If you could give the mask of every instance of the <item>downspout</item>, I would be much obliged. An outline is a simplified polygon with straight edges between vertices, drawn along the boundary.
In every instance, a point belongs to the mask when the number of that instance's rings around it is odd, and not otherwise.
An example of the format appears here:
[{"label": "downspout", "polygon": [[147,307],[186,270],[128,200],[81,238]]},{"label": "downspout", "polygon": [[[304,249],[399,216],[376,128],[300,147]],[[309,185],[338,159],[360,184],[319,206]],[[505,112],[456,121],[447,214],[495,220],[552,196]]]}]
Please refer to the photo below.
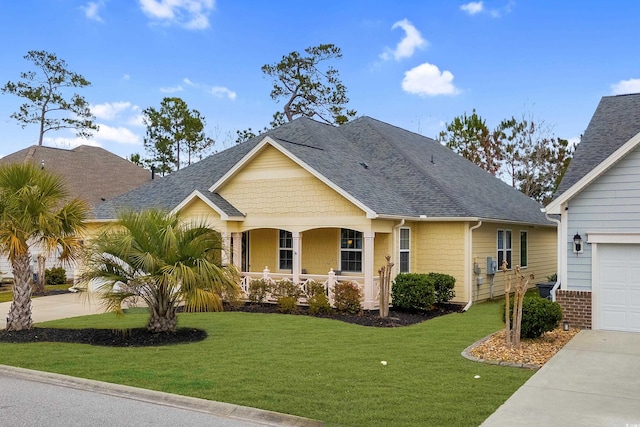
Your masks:
[{"label": "downspout", "polygon": [[550,217],[548,213],[545,212],[546,219],[557,224],[558,235],[557,240],[558,240],[557,257],[558,257],[557,264],[557,278],[556,282],[550,292],[551,300],[555,302],[556,300],[556,291],[560,286],[561,283],[560,278],[561,280],[560,274],[562,270],[561,264],[563,259],[563,255],[560,249],[560,245],[562,244],[562,240],[560,235],[561,233],[561,221],[557,219]]},{"label": "downspout", "polygon": [[[473,278],[474,274],[473,272],[467,281],[467,290],[469,297],[468,302],[463,309],[463,312],[465,312],[469,309],[473,302]],[[469,248],[469,252],[471,263],[471,268],[473,269],[472,263],[473,265],[472,243],[473,239],[472,238],[472,231],[479,228],[482,224],[482,221],[478,221],[476,225],[470,228],[469,229],[469,236],[467,242]]]}]

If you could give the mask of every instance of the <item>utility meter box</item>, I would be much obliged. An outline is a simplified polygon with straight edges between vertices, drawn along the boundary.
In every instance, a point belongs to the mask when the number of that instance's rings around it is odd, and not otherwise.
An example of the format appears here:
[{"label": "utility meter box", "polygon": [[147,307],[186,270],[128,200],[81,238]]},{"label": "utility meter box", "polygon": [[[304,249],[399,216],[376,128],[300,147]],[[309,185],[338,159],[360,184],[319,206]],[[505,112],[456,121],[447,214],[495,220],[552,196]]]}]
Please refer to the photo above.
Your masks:
[{"label": "utility meter box", "polygon": [[494,260],[493,257],[487,257],[486,262],[487,266],[486,267],[487,274],[496,274],[497,270],[497,261]]}]

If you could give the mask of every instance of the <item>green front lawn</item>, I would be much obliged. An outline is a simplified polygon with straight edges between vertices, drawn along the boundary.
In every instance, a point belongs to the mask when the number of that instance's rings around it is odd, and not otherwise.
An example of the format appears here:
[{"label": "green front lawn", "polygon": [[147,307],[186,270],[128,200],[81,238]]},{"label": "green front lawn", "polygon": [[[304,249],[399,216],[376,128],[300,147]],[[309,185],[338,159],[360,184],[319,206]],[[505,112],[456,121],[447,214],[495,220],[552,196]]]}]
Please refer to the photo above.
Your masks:
[{"label": "green front lawn", "polygon": [[[460,354],[465,347],[502,327],[500,319],[501,303],[492,302],[475,305],[467,313],[446,315],[414,326],[389,329],[364,327],[326,319],[274,314],[218,313],[181,314],[179,318],[180,326],[205,328],[210,336],[203,342],[152,348],[114,348],[58,343],[0,344],[0,361],[5,364],[146,388],[266,409],[325,421],[330,425],[357,426],[423,426],[478,425],[485,419],[534,373],[527,370],[486,365],[464,359]],[[51,327],[80,327],[125,328],[143,326],[148,316],[136,313],[117,318],[112,313],[45,323]]]}]

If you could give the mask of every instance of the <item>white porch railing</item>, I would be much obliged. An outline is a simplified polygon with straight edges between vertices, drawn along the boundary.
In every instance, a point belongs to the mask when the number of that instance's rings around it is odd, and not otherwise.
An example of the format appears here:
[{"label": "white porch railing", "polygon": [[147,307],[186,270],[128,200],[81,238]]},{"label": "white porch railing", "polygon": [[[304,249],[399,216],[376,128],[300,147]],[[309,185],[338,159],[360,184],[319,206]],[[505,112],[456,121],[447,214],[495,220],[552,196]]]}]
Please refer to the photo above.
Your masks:
[{"label": "white porch railing", "polygon": [[[308,283],[314,282],[323,284],[325,292],[331,305],[334,306],[334,294],[333,290],[336,283],[351,282],[357,284],[362,292],[362,298],[361,302],[364,303],[365,287],[364,276],[338,275],[331,269],[327,275],[305,274],[300,274],[298,285],[301,289],[303,296],[300,302],[306,304],[307,287]],[[267,266],[262,272],[241,272],[242,277],[240,285],[246,300],[250,293],[250,286],[252,281],[261,279],[270,284],[280,281],[286,281],[293,282],[293,274],[279,273],[272,273]],[[374,295],[379,295],[379,278],[374,276]],[[274,295],[267,293],[266,302],[275,302],[276,299]]]}]

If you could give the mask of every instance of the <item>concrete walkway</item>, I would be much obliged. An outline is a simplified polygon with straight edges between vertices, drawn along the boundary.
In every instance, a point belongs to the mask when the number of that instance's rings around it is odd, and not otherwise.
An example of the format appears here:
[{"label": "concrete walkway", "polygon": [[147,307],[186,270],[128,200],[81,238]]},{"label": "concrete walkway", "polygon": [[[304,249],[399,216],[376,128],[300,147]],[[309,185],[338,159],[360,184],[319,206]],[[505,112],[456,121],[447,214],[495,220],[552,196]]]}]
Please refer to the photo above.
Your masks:
[{"label": "concrete walkway", "polygon": [[537,372],[481,425],[487,427],[504,426],[640,426],[640,333],[633,333],[583,330],[577,335],[561,350]]}]

